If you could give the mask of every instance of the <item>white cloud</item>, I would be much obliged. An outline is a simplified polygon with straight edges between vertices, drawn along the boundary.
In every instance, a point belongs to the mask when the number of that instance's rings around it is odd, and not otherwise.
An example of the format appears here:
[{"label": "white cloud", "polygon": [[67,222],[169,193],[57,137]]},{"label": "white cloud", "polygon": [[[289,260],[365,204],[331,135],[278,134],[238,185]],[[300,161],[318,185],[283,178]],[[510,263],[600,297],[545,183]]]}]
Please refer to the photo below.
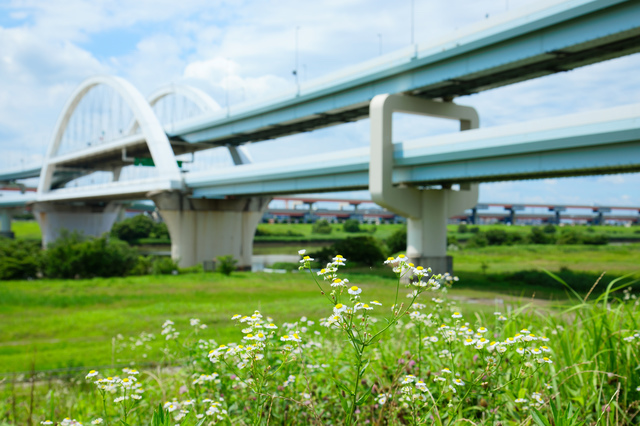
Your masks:
[{"label": "white cloud", "polygon": [[616,185],[625,183],[625,179],[623,175],[606,175],[599,177],[597,181],[600,183],[603,183],[616,184]]}]

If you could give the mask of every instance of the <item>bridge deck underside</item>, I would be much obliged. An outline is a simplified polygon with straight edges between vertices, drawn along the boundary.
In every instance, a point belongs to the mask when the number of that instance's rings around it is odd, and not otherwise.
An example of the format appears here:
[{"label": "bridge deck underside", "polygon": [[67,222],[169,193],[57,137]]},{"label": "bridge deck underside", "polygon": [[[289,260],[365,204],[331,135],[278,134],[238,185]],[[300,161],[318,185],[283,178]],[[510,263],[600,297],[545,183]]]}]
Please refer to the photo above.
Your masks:
[{"label": "bridge deck underside", "polygon": [[206,145],[225,145],[266,140],[357,120],[368,117],[368,103],[375,95],[387,93],[403,93],[431,99],[450,99],[595,63],[640,51],[640,5],[635,2],[624,2],[594,13],[588,13],[570,18],[553,16],[543,23],[523,22],[520,28],[480,32],[476,38],[462,38],[397,58],[391,64],[335,81],[259,107],[223,113],[179,124],[170,136],[174,140],[197,144],[193,149],[201,149]]}]

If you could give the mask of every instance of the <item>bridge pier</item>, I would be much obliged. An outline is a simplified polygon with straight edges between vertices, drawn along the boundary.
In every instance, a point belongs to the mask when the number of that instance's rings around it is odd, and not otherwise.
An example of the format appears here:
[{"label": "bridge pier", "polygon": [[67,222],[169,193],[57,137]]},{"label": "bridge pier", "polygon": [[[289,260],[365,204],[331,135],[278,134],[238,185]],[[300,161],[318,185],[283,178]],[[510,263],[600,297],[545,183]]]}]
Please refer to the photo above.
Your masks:
[{"label": "bridge pier", "polygon": [[404,185],[396,185],[393,180],[394,148],[392,137],[392,116],[394,112],[400,112],[459,120],[461,130],[477,128],[480,120],[475,109],[448,102],[439,102],[403,95],[378,95],[370,102],[371,149],[369,175],[369,188],[372,200],[379,205],[407,218],[407,256],[417,265],[431,267],[434,273],[453,272],[452,258],[446,255],[447,247],[447,228],[448,218],[476,205],[478,200],[478,184],[460,184],[460,191],[451,190],[451,183],[442,183],[442,189],[428,189],[422,190]]},{"label": "bridge pier", "polygon": [[108,203],[105,205],[86,205],[67,204],[48,202],[33,203],[33,212],[40,226],[42,235],[42,244],[45,249],[47,245],[57,239],[63,229],[80,232],[87,236],[91,236],[98,237],[110,231],[119,214],[123,207],[119,204],[113,203]]},{"label": "bridge pier", "polygon": [[181,267],[193,266],[220,256],[231,255],[237,260],[239,268],[250,268],[253,248],[253,241],[255,232],[270,201],[271,197],[256,197],[236,199],[192,199],[179,192],[161,192],[154,194],[150,194],[167,226],[171,237],[172,245],[172,258],[177,261]]},{"label": "bridge pier", "polygon": [[414,195],[419,201],[419,214],[407,217],[407,255],[414,264],[432,268],[435,273],[453,272],[453,262],[452,257],[447,255],[447,228],[448,218],[465,210],[477,203],[478,197],[478,185],[471,185],[464,190],[457,191],[450,189],[416,191]]},{"label": "bridge pier", "polygon": [[13,239],[15,236],[11,230],[12,210],[10,209],[2,209],[0,212],[0,237],[3,237]]}]

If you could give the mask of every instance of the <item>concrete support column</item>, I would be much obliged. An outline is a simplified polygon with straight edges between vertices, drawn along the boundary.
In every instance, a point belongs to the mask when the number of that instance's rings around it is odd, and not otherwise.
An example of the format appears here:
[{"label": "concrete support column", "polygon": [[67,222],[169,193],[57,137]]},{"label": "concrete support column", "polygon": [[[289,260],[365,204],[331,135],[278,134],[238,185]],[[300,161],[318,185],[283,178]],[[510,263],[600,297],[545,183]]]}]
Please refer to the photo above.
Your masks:
[{"label": "concrete support column", "polygon": [[9,209],[0,210],[0,237],[3,237],[13,239],[15,236],[11,229],[11,225],[12,213]]},{"label": "concrete support column", "polygon": [[444,182],[441,190],[421,190],[403,185],[398,185],[393,180],[394,152],[392,137],[392,113],[400,112],[459,120],[461,131],[477,128],[480,120],[475,109],[448,102],[439,102],[402,95],[378,95],[371,100],[370,109],[371,137],[371,149],[369,175],[369,188],[373,202],[393,212],[408,218],[407,241],[407,256],[416,264],[431,268],[436,273],[452,272],[452,258],[447,256],[446,229],[448,218],[476,205],[478,198],[478,184],[460,184],[460,191],[450,190],[452,182]]},{"label": "concrete support column", "polygon": [[474,225],[478,224],[478,211],[477,207],[473,207],[471,210],[471,214],[469,218],[470,223]]},{"label": "concrete support column", "polygon": [[105,205],[81,205],[61,204],[47,202],[43,203],[35,203],[33,206],[33,212],[40,226],[42,234],[42,243],[45,248],[50,243],[57,239],[63,229],[80,232],[87,236],[92,236],[97,237],[110,231],[120,211],[123,207],[119,204],[113,203],[109,203]]},{"label": "concrete support column", "polygon": [[177,261],[181,267],[191,266],[226,255],[232,255],[238,262],[239,268],[250,268],[252,255],[254,234],[270,202],[271,197],[256,197],[237,199],[192,199],[178,192],[163,192],[149,195],[156,205],[169,230],[172,243],[172,258]]}]

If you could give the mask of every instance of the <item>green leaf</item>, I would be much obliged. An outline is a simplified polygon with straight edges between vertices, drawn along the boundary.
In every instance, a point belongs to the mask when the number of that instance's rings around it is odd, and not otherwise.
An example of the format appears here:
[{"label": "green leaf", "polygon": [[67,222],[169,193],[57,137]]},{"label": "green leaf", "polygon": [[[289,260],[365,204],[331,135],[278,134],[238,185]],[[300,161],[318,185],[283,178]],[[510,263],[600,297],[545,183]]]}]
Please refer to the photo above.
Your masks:
[{"label": "green leaf", "polygon": [[365,371],[369,365],[370,364],[370,360],[367,360],[364,364],[360,370],[359,374],[361,378],[363,376]]},{"label": "green leaf", "polygon": [[366,403],[372,391],[372,387],[368,387],[366,391],[361,397],[357,399],[356,404],[356,406],[360,406]]},{"label": "green leaf", "polygon": [[335,378],[331,378],[339,389],[344,391],[347,395],[351,397],[353,396],[353,392],[345,385]]},{"label": "green leaf", "polygon": [[551,426],[551,423],[536,409],[530,412],[532,416],[535,424],[539,426]]}]

